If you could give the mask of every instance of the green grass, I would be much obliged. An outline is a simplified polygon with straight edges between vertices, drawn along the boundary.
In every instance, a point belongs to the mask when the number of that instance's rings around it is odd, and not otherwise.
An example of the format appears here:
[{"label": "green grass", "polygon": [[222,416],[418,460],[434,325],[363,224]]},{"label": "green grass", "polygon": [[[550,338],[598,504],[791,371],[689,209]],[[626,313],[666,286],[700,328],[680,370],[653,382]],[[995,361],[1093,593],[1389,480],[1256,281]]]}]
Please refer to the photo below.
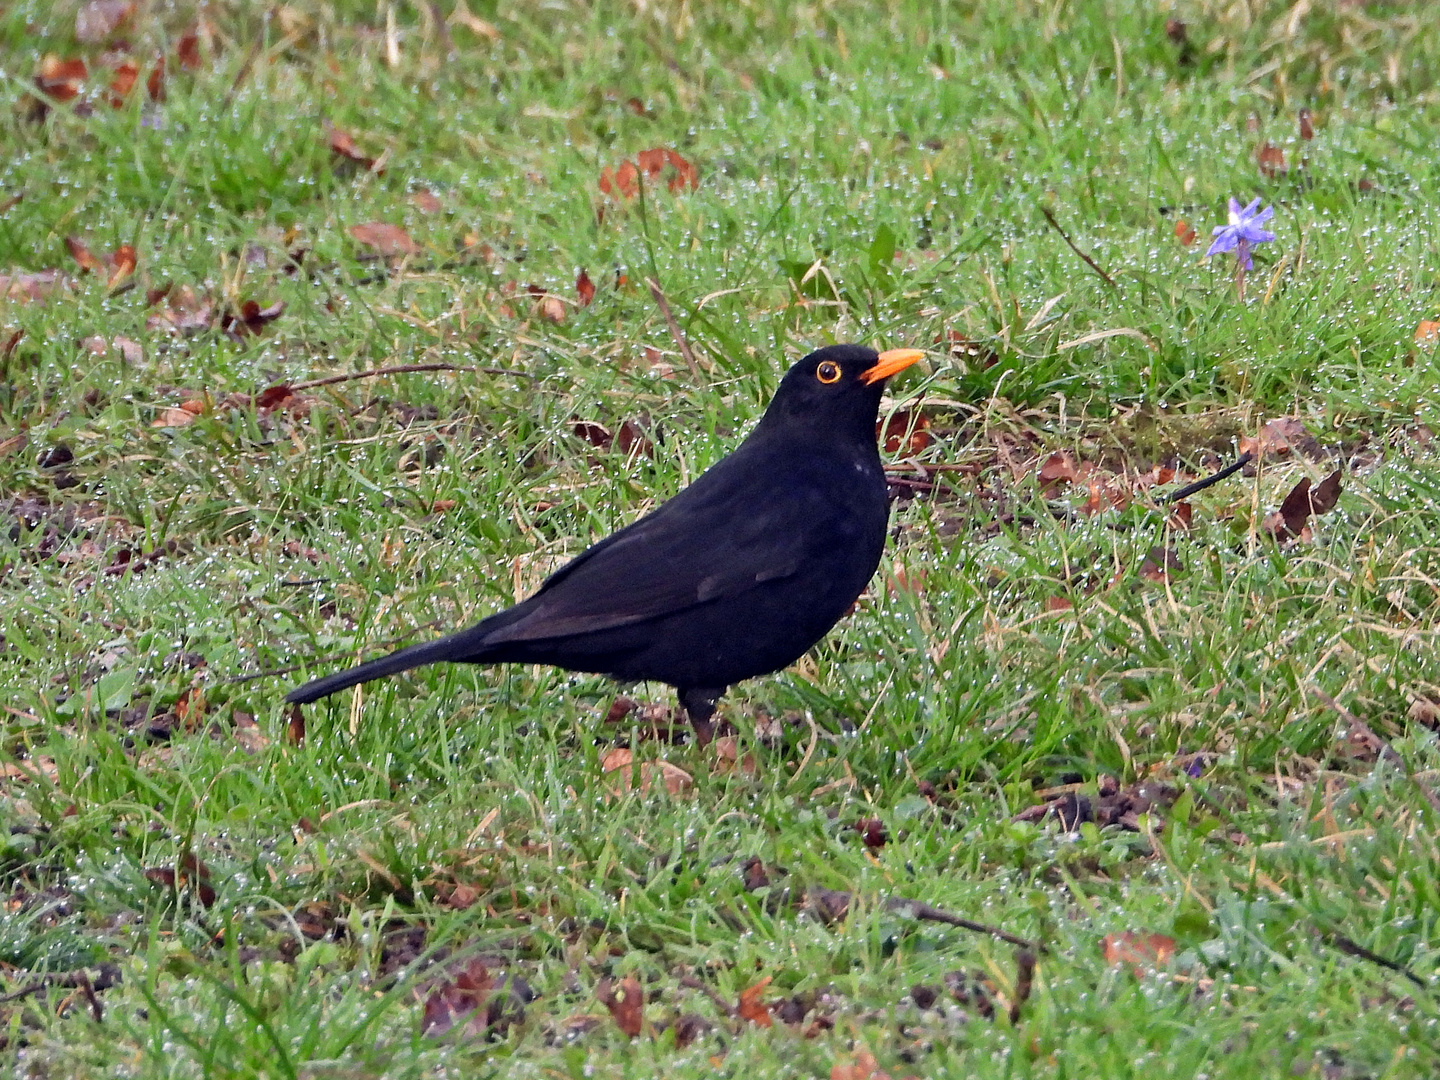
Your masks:
[{"label": "green grass", "polygon": [[[1428,4],[1133,3],[472,5],[497,38],[452,19],[448,46],[424,4],[208,4],[198,70],[181,70],[174,51],[195,10],[147,2],[125,29],[142,84],[118,109],[105,102],[100,46],[75,43],[75,3],[22,0],[0,9],[0,275],[60,269],[74,280],[43,302],[1,299],[0,426],[0,820],[0,993],[46,985],[0,1005],[5,1064],[22,1076],[824,1076],[868,1051],[891,1076],[1428,1077],[1440,1061],[1440,864],[1434,815],[1416,784],[1357,748],[1318,690],[1365,719],[1431,785],[1440,757],[1423,702],[1440,700],[1434,608],[1440,571],[1437,350],[1414,341],[1419,322],[1438,318],[1440,9]],[[753,769],[603,719],[615,691],[605,680],[534,668],[424,669],[309,708],[298,744],[279,700],[298,679],[500,609],[588,544],[673,493],[739,441],[794,358],[845,339],[931,349],[931,364],[896,381],[891,404],[928,417],[931,490],[896,502],[893,546],[860,608],[793,671],[735,687],[722,706]],[[1059,449],[1110,474],[1168,464],[1201,476],[1276,415],[1300,417],[1319,445],[1198,494],[1188,533],[1150,496],[1087,516],[1084,484],[1046,493],[1036,472]],[[1046,944],[1016,1021],[953,1001],[922,1012],[908,991],[961,970],[1008,999],[1017,967],[1010,945],[886,910],[905,896]],[[523,1019],[479,1036],[425,1034],[423,999],[474,956],[530,985]],[[1137,830],[1013,820],[1052,787],[1168,786]],[[1240,302],[1228,258],[1199,258],[1231,195],[1275,205],[1276,242],[1258,250]],[[1340,465],[1345,491],[1308,540],[1277,544],[1260,525],[1295,483]],[[654,146],[674,148],[700,170],[697,189],[602,196],[601,171]],[[44,54],[87,57],[89,109],[62,102],[37,121],[30,90]],[[618,743],[689,773],[688,790],[622,794],[601,760]],[[303,391],[305,408],[264,411],[226,396],[406,363],[465,368],[357,379]],[[212,326],[184,336],[147,326],[149,293],[166,285],[212,299]],[[764,1029],[725,1016],[700,984],[727,1001],[767,976],[765,1002],[795,998],[805,1020]],[[602,978],[632,975],[646,985],[648,1030],[626,1039],[595,994]],[[1123,932],[1171,937],[1176,953],[1150,973],[1106,962],[1101,940]],[[118,290],[77,270],[66,236],[103,256],[131,243],[139,268]],[[421,250],[386,267],[346,232],[369,221],[403,226]],[[851,891],[849,916],[830,924],[783,901],[785,889]],[[652,453],[597,448],[575,434],[576,422],[640,426]],[[248,300],[286,308],[256,335],[226,335],[218,317]],[[643,281],[659,281],[698,357],[694,380]],[[386,162],[380,175],[330,154],[327,122]],[[716,1027],[685,1047],[661,1023],[693,1012]],[[154,53],[169,56],[164,104],[143,100]],[[1264,176],[1254,154],[1267,141],[1284,150],[1288,173]],[[1140,573],[1157,545],[1179,560],[1163,582]],[[207,405],[191,424],[153,426],[185,401]],[[563,299],[564,322],[545,319],[529,285]],[[1044,218],[1046,208],[1110,280],[1083,263]],[[853,825],[881,820],[889,842],[869,850]],[[769,888],[746,891],[748,860],[770,867]],[[578,306],[581,267],[599,291]],[[669,705],[667,687],[628,692]]]}]

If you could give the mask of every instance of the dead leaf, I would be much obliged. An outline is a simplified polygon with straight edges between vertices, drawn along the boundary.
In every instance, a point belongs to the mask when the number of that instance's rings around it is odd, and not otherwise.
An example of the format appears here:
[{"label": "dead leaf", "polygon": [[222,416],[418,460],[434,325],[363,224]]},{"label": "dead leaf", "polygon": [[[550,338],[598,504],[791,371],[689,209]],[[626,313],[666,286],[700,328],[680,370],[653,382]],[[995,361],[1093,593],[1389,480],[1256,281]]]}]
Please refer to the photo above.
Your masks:
[{"label": "dead leaf", "polygon": [[412,193],[410,197],[410,203],[425,213],[440,213],[444,208],[444,204],[435,194],[428,190],[421,188]]},{"label": "dead leaf", "polygon": [[1061,484],[1075,481],[1080,476],[1075,461],[1068,452],[1058,451],[1051,454],[1040,467],[1038,475],[1042,486],[1042,493],[1048,495]]},{"label": "dead leaf", "polygon": [[291,707],[287,727],[287,741],[292,745],[299,747],[304,745],[306,732],[304,716],[300,705],[294,703]]},{"label": "dead leaf", "polygon": [[373,249],[383,257],[405,256],[418,253],[421,249],[405,230],[397,226],[381,222],[373,222],[351,226],[347,231],[350,236],[358,242]]},{"label": "dead leaf", "polygon": [[1277,513],[1269,515],[1262,524],[1262,528],[1280,540],[1291,538],[1309,539],[1307,525],[1308,519],[1313,515],[1323,514],[1335,506],[1341,489],[1341,470],[1336,469],[1312,490],[1310,478],[1302,478],[1288,494]]},{"label": "dead leaf", "polygon": [[1301,139],[1306,141],[1313,140],[1315,134],[1312,119],[1312,114],[1310,109],[1306,108],[1301,108],[1298,113],[1298,121],[1299,135]]},{"label": "dead leaf", "polygon": [[1183,569],[1174,551],[1168,548],[1156,546],[1152,548],[1140,566],[1138,573],[1142,579],[1159,583],[1168,583],[1171,579],[1170,575]]},{"label": "dead leaf", "polygon": [[133,246],[127,244],[121,246],[109,259],[111,270],[107,280],[107,288],[112,290],[132,274],[137,265],[137,255]]},{"label": "dead leaf", "polygon": [[201,62],[198,33],[190,31],[181,36],[176,42],[176,55],[182,69],[188,71],[193,71],[199,69]]},{"label": "dead leaf", "polygon": [[1283,149],[1275,146],[1267,141],[1258,147],[1255,155],[1258,167],[1262,174],[1268,178],[1275,179],[1284,176],[1288,170]]},{"label": "dead leaf", "polygon": [[259,410],[271,410],[281,405],[295,395],[289,384],[277,384],[267,388],[254,397],[253,405]]},{"label": "dead leaf", "polygon": [[596,288],[585,269],[581,268],[576,280],[576,289],[581,307],[586,307],[591,304],[596,294]]},{"label": "dead leaf", "polygon": [[1066,597],[1053,595],[1046,598],[1044,602],[1044,609],[1048,612],[1053,612],[1073,610],[1074,606],[1073,602]]},{"label": "dead leaf", "polygon": [[1183,246],[1187,247],[1194,243],[1197,237],[1197,232],[1190,224],[1183,219],[1177,219],[1174,228],[1174,235],[1179,239]]},{"label": "dead leaf", "polygon": [[774,1024],[769,1009],[759,998],[771,982],[773,977],[767,975],[756,983],[740,992],[736,1011],[739,1016],[762,1028],[769,1028]]},{"label": "dead leaf", "polygon": [[1193,513],[1193,506],[1189,502],[1181,501],[1173,505],[1170,516],[1167,522],[1173,529],[1186,530],[1192,529]]},{"label": "dead leaf", "polygon": [[278,301],[268,307],[261,308],[258,302],[252,299],[243,302],[236,313],[226,312],[221,319],[221,328],[233,338],[241,339],[248,335],[258,335],[266,325],[279,317],[284,311],[286,306],[283,301]]},{"label": "dead leaf", "polygon": [[269,740],[260,730],[252,715],[237,710],[233,714],[234,736],[235,740],[245,752],[252,755],[263,751],[269,744]]},{"label": "dead leaf", "polygon": [[566,318],[565,304],[559,297],[547,294],[541,297],[537,303],[537,310],[542,318],[555,323],[563,323]]},{"label": "dead leaf", "polygon": [[156,420],[151,423],[151,428],[175,428],[187,426],[196,419],[196,414],[182,408],[168,407],[161,410]]},{"label": "dead leaf", "polygon": [[643,763],[641,767],[641,794],[648,793],[650,787],[658,776],[668,794],[673,797],[677,797],[689,791],[693,786],[693,777],[683,769],[667,761]]},{"label": "dead leaf", "polygon": [[1283,458],[1295,452],[1314,457],[1318,452],[1318,444],[1299,419],[1292,417],[1281,417],[1266,422],[1255,437],[1243,436],[1238,441],[1239,454],[1249,454],[1257,460],[1265,458]]},{"label": "dead leaf", "polygon": [[860,835],[865,846],[873,850],[883,847],[888,841],[889,837],[883,821],[877,818],[865,818],[854,823],[853,828]]},{"label": "dead leaf", "polygon": [[1418,344],[1432,349],[1440,338],[1440,321],[1422,320],[1418,325],[1414,335],[1414,339]]},{"label": "dead leaf", "polygon": [[81,267],[83,271],[103,272],[105,268],[104,263],[93,255],[84,242],[73,236],[66,236],[65,244],[70,254]]},{"label": "dead leaf", "polygon": [[93,45],[101,42],[112,34],[135,13],[136,5],[135,0],[90,0],[77,11],[75,19],[75,36],[80,43]]},{"label": "dead leaf", "polygon": [[617,986],[614,980],[608,977],[601,980],[596,989],[597,998],[607,1007],[613,1020],[622,1033],[631,1038],[639,1037],[643,1028],[644,991],[637,978],[631,975],[621,980]]},{"label": "dead leaf", "polygon": [[0,296],[23,303],[43,300],[49,296],[55,289],[70,284],[58,270],[44,270],[32,273],[0,274]]},{"label": "dead leaf", "polygon": [[1149,968],[1164,967],[1174,955],[1176,948],[1175,940],[1162,934],[1143,934],[1126,931],[1119,934],[1109,934],[1101,941],[1105,963],[1115,966],[1130,964],[1139,978]]},{"label": "dead leaf", "polygon": [[116,67],[108,88],[108,99],[112,107],[118,108],[122,106],[138,80],[139,72],[139,66],[132,60],[125,60]]},{"label": "dead leaf", "polygon": [[85,63],[81,58],[63,59],[54,54],[47,54],[41,61],[40,68],[35,77],[35,84],[41,92],[58,101],[70,101],[80,93],[88,73]]},{"label": "dead leaf", "polygon": [[159,102],[165,100],[165,93],[164,84],[166,68],[166,62],[163,55],[158,57],[146,81],[147,93],[150,100],[154,102]]},{"label": "dead leaf", "polygon": [[739,749],[739,740],[737,736],[730,735],[716,738],[711,745],[715,758],[713,770],[716,774],[725,774],[737,771],[748,779],[758,775],[759,768],[757,759],[753,753],[747,752],[741,755]]},{"label": "dead leaf", "polygon": [[199,722],[205,715],[207,708],[203,688],[191,687],[183,691],[172,710],[177,718],[182,722],[186,730],[193,732],[197,727]]},{"label": "dead leaf", "polygon": [[877,421],[876,439],[883,439],[884,453],[895,454],[902,451],[909,455],[919,453],[932,444],[934,440],[928,433],[929,418],[922,413],[907,409],[902,409],[893,413],[882,422]]},{"label": "dead leaf", "polygon": [[178,867],[148,867],[143,870],[143,875],[148,879],[172,891],[189,887],[202,905],[209,907],[213,905],[217,897],[216,891],[210,883],[211,873],[208,867],[191,853],[187,851],[182,857]]},{"label": "dead leaf", "polygon": [[440,983],[426,998],[422,1012],[421,1033],[434,1037],[448,1033],[463,1019],[463,1032],[472,1035],[482,1034],[491,1024],[489,1006],[498,982],[481,959],[474,959],[452,979]]},{"label": "dead leaf", "polygon": [[362,152],[355,143],[353,138],[348,132],[334,127],[326,122],[325,129],[329,147],[333,154],[344,161],[351,162],[378,175],[384,175],[383,155],[378,159]]},{"label": "dead leaf", "polygon": [[633,198],[639,192],[639,172],[633,162],[626,160],[614,171],[609,165],[603,169],[599,181],[599,188],[604,195],[617,195],[622,198]]},{"label": "dead leaf", "polygon": [[832,1067],[829,1080],[891,1080],[888,1073],[879,1069],[875,1057],[866,1050],[859,1050],[853,1062],[836,1062]]}]

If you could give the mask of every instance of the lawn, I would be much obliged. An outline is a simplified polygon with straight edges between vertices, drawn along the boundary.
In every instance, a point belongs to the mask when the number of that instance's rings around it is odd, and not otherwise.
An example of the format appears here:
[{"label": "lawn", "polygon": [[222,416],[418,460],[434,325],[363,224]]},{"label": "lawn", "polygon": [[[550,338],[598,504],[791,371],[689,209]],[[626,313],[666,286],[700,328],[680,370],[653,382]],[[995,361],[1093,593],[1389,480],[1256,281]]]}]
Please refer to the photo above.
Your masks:
[{"label": "lawn", "polygon": [[[1021,0],[961,3],[570,2],[12,2],[0,8],[0,804],[0,1061],[23,1077],[1031,1077],[1428,1077],[1440,1072],[1440,659],[1440,434],[1439,4],[1329,0]],[[857,609],[793,669],[735,687],[720,707],[731,732],[705,748],[684,737],[670,689],[528,667],[422,669],[292,711],[281,700],[301,680],[462,625],[523,598],[568,557],[667,498],[738,443],[796,358],[836,340],[927,349],[928,360],[892,382],[881,420],[894,497],[891,547]],[[1250,270],[1206,249],[1232,198],[1274,209]],[[1175,490],[1243,460],[1243,467],[1179,500]]]}]

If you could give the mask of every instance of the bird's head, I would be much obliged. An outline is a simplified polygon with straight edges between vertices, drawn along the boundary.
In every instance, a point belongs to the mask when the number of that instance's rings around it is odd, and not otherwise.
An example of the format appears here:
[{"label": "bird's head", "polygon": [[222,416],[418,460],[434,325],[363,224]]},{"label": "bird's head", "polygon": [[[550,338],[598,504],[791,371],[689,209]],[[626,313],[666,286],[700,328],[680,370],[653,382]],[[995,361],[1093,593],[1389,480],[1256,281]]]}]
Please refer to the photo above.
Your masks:
[{"label": "bird's head", "polygon": [[880,353],[867,347],[849,344],[828,346],[811,353],[793,365],[783,378],[762,422],[762,427],[781,425],[788,429],[830,433],[853,439],[863,432],[871,439],[884,386],[889,378],[922,358],[925,353],[916,349],[895,349]]}]

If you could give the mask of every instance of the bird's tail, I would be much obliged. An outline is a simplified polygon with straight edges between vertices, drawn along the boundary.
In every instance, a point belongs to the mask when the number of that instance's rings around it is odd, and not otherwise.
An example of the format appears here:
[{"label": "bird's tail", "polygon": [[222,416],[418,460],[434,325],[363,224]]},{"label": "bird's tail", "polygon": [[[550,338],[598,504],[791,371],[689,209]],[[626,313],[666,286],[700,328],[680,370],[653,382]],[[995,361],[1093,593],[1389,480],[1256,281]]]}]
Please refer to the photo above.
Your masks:
[{"label": "bird's tail", "polygon": [[467,629],[433,641],[405,648],[388,655],[312,681],[293,690],[286,695],[285,702],[295,704],[307,704],[346,688],[430,663],[445,661],[465,661],[476,662],[486,660],[485,640],[496,628],[490,619]]}]

